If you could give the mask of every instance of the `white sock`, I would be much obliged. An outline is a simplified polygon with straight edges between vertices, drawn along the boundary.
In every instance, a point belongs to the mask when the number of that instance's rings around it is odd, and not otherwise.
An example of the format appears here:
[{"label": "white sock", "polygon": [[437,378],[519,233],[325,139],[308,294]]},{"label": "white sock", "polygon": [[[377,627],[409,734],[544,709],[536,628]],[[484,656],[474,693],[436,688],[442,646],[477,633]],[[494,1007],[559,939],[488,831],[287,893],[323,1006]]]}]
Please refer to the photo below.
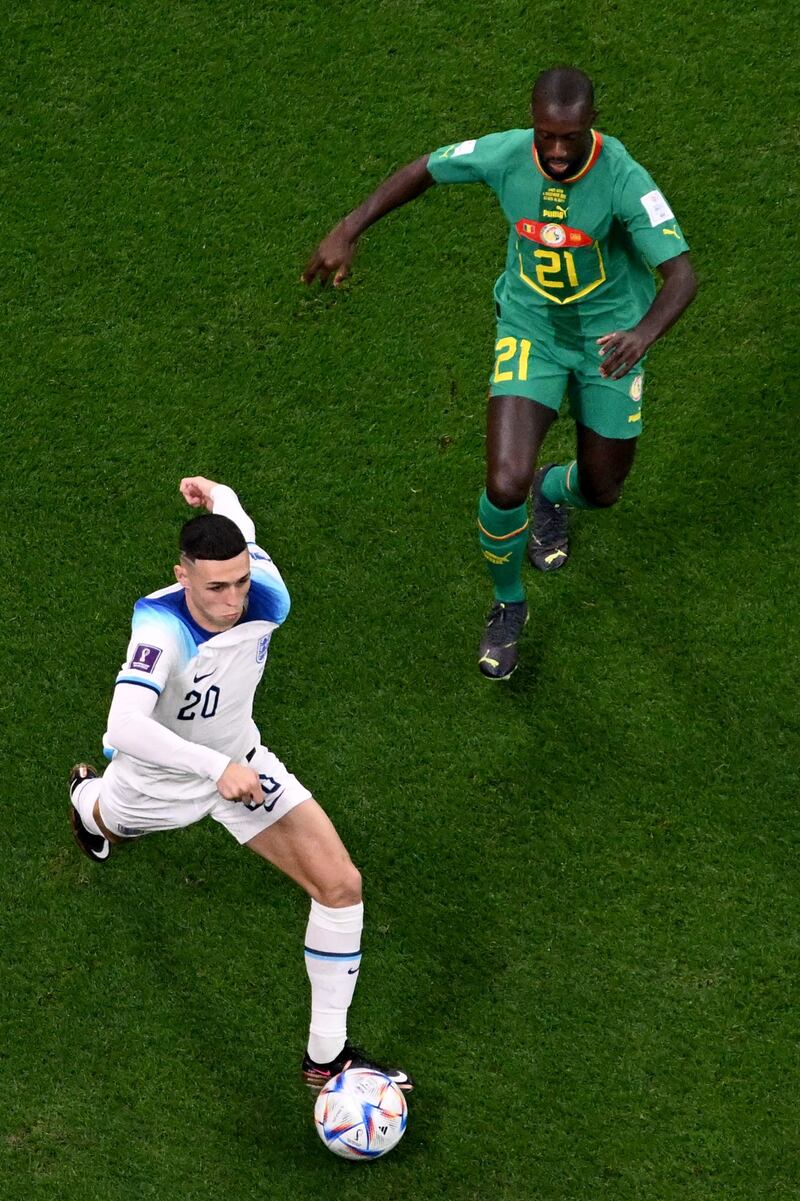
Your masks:
[{"label": "white sock", "polygon": [[76,787],[72,795],[72,803],[79,814],[84,825],[89,833],[105,837],[96,822],[94,816],[94,806],[99,797],[102,783],[101,778],[93,778],[86,781]]},{"label": "white sock", "polygon": [[361,957],[360,942],[363,925],[363,903],[341,908],[325,907],[312,899],[305,941],[305,959],[307,972],[311,985],[311,1019],[307,1053],[315,1063],[326,1064],[336,1058],[346,1042],[347,1015],[358,978]]}]

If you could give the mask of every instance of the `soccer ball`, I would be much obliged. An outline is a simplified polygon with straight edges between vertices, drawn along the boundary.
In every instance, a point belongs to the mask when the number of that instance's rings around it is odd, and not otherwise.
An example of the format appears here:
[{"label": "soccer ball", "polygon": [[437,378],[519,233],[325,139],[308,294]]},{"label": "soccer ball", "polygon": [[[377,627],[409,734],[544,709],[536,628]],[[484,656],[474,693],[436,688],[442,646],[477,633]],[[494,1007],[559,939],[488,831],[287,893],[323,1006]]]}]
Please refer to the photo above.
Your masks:
[{"label": "soccer ball", "polygon": [[349,1160],[373,1159],[383,1155],[397,1145],[405,1130],[407,1122],[407,1104],[402,1090],[389,1077],[374,1069],[352,1068],[340,1073],[327,1082],[318,1095],[314,1108],[316,1128],[323,1142],[334,1154]]}]

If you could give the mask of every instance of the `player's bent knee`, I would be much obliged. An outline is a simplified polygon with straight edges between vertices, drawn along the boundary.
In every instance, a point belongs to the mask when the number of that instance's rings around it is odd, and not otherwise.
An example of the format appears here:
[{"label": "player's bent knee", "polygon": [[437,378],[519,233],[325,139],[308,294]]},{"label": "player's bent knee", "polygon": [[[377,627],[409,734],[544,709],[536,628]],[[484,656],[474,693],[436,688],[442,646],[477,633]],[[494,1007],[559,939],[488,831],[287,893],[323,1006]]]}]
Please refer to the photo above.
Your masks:
[{"label": "player's bent knee", "polygon": [[490,475],[487,481],[486,491],[489,500],[497,509],[515,509],[526,501],[531,482],[527,475],[509,473]]},{"label": "player's bent knee", "polygon": [[316,899],[323,905],[333,908],[340,908],[359,904],[362,898],[362,886],[361,873],[350,863],[333,878],[318,886]]}]

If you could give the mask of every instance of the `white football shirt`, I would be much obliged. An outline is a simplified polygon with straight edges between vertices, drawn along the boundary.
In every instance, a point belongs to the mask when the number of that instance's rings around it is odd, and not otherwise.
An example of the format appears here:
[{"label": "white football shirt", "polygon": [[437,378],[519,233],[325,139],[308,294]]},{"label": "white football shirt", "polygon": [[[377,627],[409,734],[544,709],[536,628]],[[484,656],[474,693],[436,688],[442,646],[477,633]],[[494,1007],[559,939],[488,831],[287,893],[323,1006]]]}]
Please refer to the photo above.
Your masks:
[{"label": "white football shirt", "polygon": [[173,767],[158,763],[147,762],[145,741],[140,758],[120,748],[107,771],[116,785],[162,799],[189,800],[206,796],[230,760],[244,762],[247,755],[262,739],[252,716],[254,694],[263,674],[272,632],[285,620],[290,608],[289,594],[278,571],[265,551],[255,543],[255,529],[231,489],[219,486],[212,495],[213,511],[234,519],[248,541],[251,566],[251,582],[245,613],[233,628],[216,634],[200,628],[189,612],[182,585],[176,584],[141,598],[134,606],[131,637],[126,658],[115,684],[149,690],[157,698],[149,719],[196,749],[178,744],[184,767]]}]

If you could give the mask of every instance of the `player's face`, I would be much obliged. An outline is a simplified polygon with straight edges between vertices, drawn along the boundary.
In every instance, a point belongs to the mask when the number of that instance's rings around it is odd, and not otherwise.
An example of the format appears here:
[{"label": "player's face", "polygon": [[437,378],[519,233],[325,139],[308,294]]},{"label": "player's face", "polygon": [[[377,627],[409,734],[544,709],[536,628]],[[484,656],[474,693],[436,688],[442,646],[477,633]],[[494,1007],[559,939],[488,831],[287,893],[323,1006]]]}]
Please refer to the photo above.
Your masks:
[{"label": "player's face", "polygon": [[216,632],[222,632],[232,627],[241,618],[250,586],[250,559],[247,550],[229,560],[197,560],[192,562],[184,558],[175,568],[176,579],[184,588],[190,613],[202,628]]},{"label": "player's face", "polygon": [[534,141],[541,165],[553,179],[568,178],[577,173],[588,157],[592,144],[591,129],[596,113],[584,104],[568,107],[538,102],[533,105],[532,113],[534,124]]}]

